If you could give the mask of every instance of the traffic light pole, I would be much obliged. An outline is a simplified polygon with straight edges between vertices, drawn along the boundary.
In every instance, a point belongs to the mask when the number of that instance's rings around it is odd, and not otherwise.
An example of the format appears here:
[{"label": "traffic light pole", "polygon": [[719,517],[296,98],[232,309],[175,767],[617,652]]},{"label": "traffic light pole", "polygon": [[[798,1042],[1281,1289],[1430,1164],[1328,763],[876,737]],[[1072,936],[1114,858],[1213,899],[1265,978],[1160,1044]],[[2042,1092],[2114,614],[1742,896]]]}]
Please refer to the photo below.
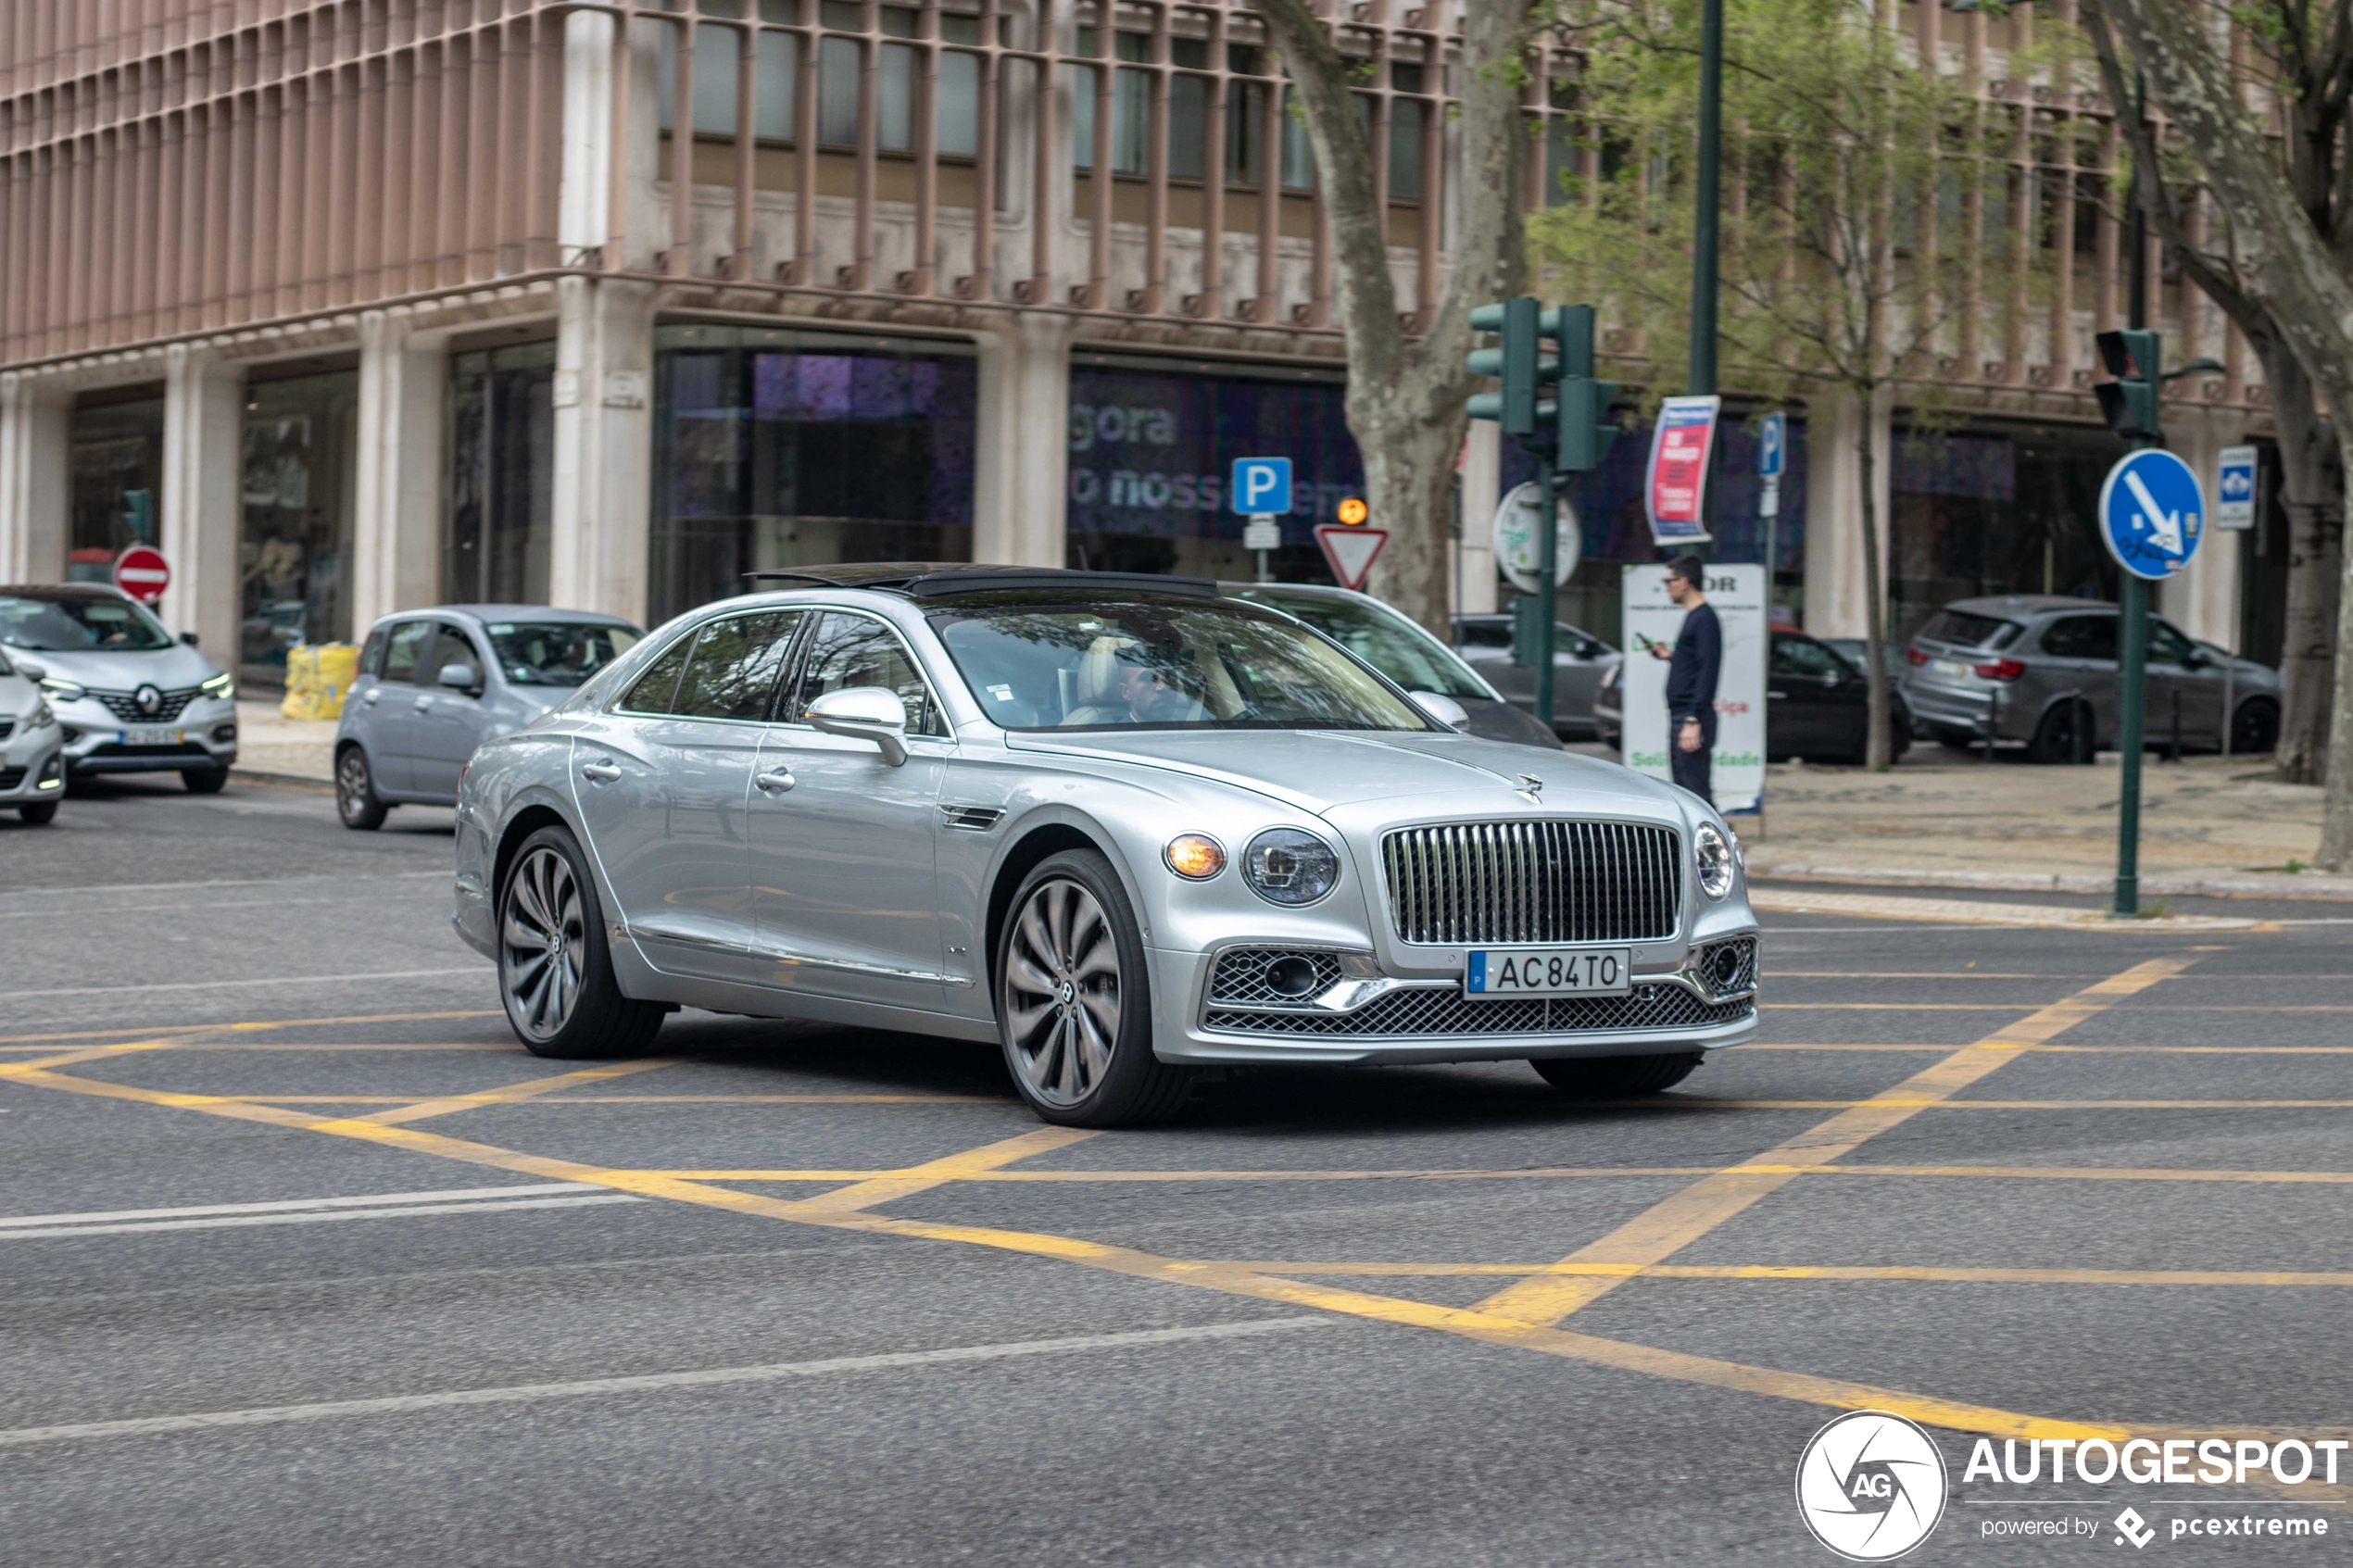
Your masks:
[{"label": "traffic light pole", "polygon": [[1536,640],[1534,683],[1534,707],[1538,719],[1550,732],[1554,723],[1556,627],[1556,596],[1555,578],[1558,563],[1557,477],[1550,458],[1539,457],[1540,503],[1538,516],[1539,551],[1538,591],[1544,600]]}]

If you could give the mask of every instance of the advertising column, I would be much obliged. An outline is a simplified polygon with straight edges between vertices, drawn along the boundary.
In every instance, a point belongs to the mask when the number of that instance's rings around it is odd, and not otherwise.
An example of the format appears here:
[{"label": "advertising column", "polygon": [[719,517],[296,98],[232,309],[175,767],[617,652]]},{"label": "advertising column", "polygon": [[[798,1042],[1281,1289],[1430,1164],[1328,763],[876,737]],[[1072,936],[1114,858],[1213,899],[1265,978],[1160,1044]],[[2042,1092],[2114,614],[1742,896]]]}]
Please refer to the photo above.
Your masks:
[{"label": "advertising column", "polygon": [[[1718,728],[1713,756],[1712,790],[1718,809],[1727,814],[1759,810],[1764,791],[1766,753],[1767,573],[1762,564],[1708,565],[1703,593],[1721,622],[1722,652],[1717,696]],[[1665,564],[1629,564],[1623,568],[1622,595],[1626,649],[1621,678],[1623,758],[1628,766],[1664,782],[1671,779],[1667,699],[1667,662],[1686,613],[1668,597]]]}]

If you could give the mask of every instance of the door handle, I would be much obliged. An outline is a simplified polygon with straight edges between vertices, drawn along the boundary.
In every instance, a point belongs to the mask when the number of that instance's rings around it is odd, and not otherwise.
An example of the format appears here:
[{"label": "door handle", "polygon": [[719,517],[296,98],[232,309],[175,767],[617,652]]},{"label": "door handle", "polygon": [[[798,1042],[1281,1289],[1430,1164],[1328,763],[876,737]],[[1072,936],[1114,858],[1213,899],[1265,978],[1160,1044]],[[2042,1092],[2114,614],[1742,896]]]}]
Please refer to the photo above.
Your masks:
[{"label": "door handle", "polygon": [[621,770],[617,765],[608,761],[592,761],[582,764],[580,771],[582,776],[593,783],[602,784],[616,781],[621,775]]},{"label": "door handle", "polygon": [[1786,699],[1787,693],[1768,690],[1767,694],[1768,697],[1773,699]]},{"label": "door handle", "polygon": [[775,770],[756,773],[754,780],[755,784],[762,790],[780,793],[791,790],[797,782],[788,771]]},{"label": "door handle", "polygon": [[420,713],[429,711],[432,705],[432,698],[428,696],[420,696],[413,701],[413,710]]},{"label": "door handle", "polygon": [[366,706],[374,707],[379,701],[381,694],[378,689],[371,689],[364,695],[363,702]]}]

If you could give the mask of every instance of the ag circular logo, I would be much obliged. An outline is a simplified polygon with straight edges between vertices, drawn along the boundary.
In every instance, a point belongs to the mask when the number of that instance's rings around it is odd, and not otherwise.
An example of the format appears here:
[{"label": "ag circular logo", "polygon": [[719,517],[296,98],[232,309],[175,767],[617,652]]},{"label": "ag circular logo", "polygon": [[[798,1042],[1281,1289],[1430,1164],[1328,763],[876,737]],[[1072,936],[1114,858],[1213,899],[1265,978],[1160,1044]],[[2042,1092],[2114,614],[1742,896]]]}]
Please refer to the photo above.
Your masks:
[{"label": "ag circular logo", "polygon": [[1901,1557],[1928,1537],[1939,1523],[1947,1499],[1948,1479],[1942,1453],[1925,1429],[1907,1419],[1883,1411],[1861,1411],[1841,1416],[1818,1431],[1802,1454],[1796,1479],[1796,1496],[1802,1518],[1815,1537],[1834,1553],[1854,1562],[1877,1562]]}]

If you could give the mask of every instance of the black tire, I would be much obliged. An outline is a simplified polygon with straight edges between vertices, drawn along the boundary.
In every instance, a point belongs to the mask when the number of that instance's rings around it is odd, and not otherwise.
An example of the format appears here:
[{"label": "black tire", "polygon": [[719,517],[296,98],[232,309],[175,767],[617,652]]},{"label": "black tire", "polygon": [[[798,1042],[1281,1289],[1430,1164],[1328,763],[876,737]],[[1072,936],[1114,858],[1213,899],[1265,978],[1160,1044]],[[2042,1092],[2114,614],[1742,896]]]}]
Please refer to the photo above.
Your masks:
[{"label": "black tire", "polygon": [[2269,698],[2254,698],[2240,704],[2233,717],[2232,747],[2233,754],[2263,755],[2272,752],[2277,748],[2280,726],[2280,709],[2277,703]]},{"label": "black tire", "polygon": [[1703,1060],[1702,1053],[1603,1058],[1555,1058],[1532,1060],[1530,1065],[1555,1089],[1576,1098],[1629,1098],[1660,1093],[1684,1080]]},{"label": "black tire", "polygon": [[228,782],[229,771],[224,768],[182,770],[181,776],[185,788],[190,794],[208,795],[219,793]]},{"label": "black tire", "polygon": [[45,825],[54,820],[58,810],[58,802],[54,799],[23,805],[18,809],[21,820],[29,825]]},{"label": "black tire", "polygon": [[[1000,1042],[1010,1073],[1024,1099],[1040,1119],[1055,1124],[1096,1128],[1142,1125],[1164,1120],[1183,1107],[1194,1077],[1188,1069],[1161,1062],[1153,1053],[1151,986],[1140,930],[1117,875],[1105,857],[1093,849],[1072,849],[1052,855],[1027,873],[1008,907],[992,969]],[[1115,1025],[1106,1042],[1101,1025]]]},{"label": "black tire", "polygon": [[615,979],[592,872],[570,830],[553,825],[535,831],[516,851],[501,882],[497,909],[499,991],[511,1027],[524,1047],[536,1056],[566,1060],[616,1057],[640,1051],[650,1043],[669,1010],[661,1003],[632,999],[622,993]]},{"label": "black tire", "polygon": [[336,759],[335,772],[336,805],[341,821],[347,829],[371,832],[381,827],[390,808],[373,791],[371,768],[363,748],[356,744],[346,748]]},{"label": "black tire", "polygon": [[2087,764],[2094,760],[2095,736],[2090,710],[2081,702],[2069,701],[2054,705],[2041,718],[2029,749],[2030,759],[2038,764],[2049,765]]}]

